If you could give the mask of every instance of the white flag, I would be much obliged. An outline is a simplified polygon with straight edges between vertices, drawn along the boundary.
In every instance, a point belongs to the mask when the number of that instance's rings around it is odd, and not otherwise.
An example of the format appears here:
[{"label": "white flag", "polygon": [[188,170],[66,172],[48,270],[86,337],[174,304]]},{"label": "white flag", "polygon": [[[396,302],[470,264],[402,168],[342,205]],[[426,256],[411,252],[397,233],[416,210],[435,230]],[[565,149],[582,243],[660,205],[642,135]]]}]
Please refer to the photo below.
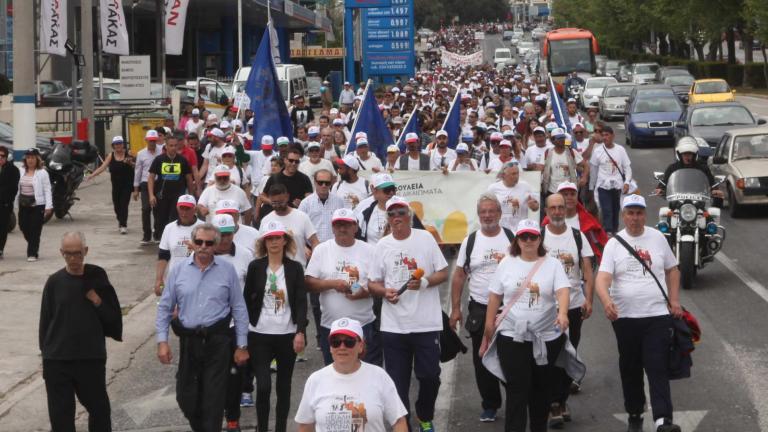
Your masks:
[{"label": "white flag", "polygon": [[271,21],[269,21],[268,24],[271,46],[271,54],[273,58],[275,65],[281,64],[281,59],[279,49],[279,41],[277,33]]},{"label": "white flag", "polygon": [[129,43],[125,17],[121,2],[120,0],[100,0],[100,8],[99,12],[101,24],[102,51],[105,53],[123,55],[129,55]]},{"label": "white flag", "polygon": [[167,55],[181,55],[183,50],[184,32],[187,10],[189,4],[189,0],[165,0],[165,50]]},{"label": "white flag", "polygon": [[65,43],[67,39],[67,0],[41,0],[40,33],[40,52],[62,56],[66,56],[67,52],[65,47]]}]

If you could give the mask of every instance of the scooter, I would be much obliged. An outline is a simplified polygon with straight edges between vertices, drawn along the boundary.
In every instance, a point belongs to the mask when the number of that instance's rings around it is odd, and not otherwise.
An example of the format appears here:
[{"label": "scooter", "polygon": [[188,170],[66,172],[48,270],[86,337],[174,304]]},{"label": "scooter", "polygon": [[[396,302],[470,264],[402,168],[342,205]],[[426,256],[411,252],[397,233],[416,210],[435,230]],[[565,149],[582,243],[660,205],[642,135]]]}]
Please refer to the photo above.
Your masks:
[{"label": "scooter", "polygon": [[45,168],[50,178],[53,204],[53,214],[59,219],[63,218],[68,214],[75,201],[79,200],[75,192],[84,179],[86,165],[95,161],[98,156],[96,148],[87,141],[76,141],[69,144],[58,142],[45,159]]}]

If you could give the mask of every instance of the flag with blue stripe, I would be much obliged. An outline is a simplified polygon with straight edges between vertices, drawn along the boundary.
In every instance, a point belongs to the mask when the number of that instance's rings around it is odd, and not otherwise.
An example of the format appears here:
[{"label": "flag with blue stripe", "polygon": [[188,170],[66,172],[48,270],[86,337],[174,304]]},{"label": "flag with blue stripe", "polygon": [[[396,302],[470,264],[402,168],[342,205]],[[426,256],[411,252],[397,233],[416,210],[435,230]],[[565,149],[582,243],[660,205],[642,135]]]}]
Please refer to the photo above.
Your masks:
[{"label": "flag with blue stripe", "polygon": [[407,150],[405,140],[406,135],[409,133],[416,133],[420,138],[422,131],[422,122],[420,116],[420,109],[416,108],[412,113],[402,131],[398,139],[397,144],[399,148],[401,153],[405,153]]},{"label": "flag with blue stripe", "polygon": [[355,135],[359,132],[363,132],[367,133],[369,146],[370,151],[376,155],[381,161],[386,160],[386,150],[388,146],[394,144],[394,139],[390,130],[389,130],[376,102],[373,91],[374,84],[370,79],[366,85],[364,94],[354,122],[349,142],[347,146],[347,153],[354,152],[356,148]]},{"label": "flag with blue stripe", "polygon": [[555,119],[554,121],[563,129],[570,134],[572,130],[569,118],[562,99],[557,92],[553,81],[551,75],[548,75],[549,95],[550,93],[551,107]]},{"label": "flag with blue stripe", "polygon": [[461,92],[457,90],[457,91],[447,116],[443,124],[442,129],[446,131],[448,135],[448,147],[455,149],[461,138],[461,132],[462,130],[460,117],[461,111],[461,105],[460,100]]}]

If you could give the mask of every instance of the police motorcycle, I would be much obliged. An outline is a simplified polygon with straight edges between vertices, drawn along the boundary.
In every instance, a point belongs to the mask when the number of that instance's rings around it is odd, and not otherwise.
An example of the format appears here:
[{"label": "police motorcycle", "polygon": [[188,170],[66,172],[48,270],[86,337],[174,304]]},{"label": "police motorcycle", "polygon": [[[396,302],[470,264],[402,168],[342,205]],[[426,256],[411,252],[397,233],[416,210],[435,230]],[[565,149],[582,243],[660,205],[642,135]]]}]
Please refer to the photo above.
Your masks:
[{"label": "police motorcycle", "polygon": [[711,186],[707,177],[702,171],[694,168],[681,168],[672,173],[664,184],[662,172],[654,172],[654,177],[665,186],[667,205],[660,208],[657,228],[667,239],[677,259],[681,276],[681,284],[684,289],[690,289],[698,271],[714,260],[716,253],[720,251],[726,236],[726,229],[720,225],[720,208],[712,206],[712,190],[724,182],[725,176],[717,176],[715,185]]},{"label": "police motorcycle", "polygon": [[86,141],[76,140],[69,144],[58,141],[50,152],[43,155],[45,162],[45,168],[50,178],[53,204],[53,214],[60,219],[68,214],[75,201],[79,200],[75,192],[84,179],[85,170],[87,165],[95,162],[98,157],[98,152],[94,145]]}]

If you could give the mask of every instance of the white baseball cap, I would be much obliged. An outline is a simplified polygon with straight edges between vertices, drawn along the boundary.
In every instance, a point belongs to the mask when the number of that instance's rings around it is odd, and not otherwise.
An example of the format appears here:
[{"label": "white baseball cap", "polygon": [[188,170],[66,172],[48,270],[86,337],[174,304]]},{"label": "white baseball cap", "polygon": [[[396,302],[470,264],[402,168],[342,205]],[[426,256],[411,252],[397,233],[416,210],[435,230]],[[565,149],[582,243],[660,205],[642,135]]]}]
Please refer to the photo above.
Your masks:
[{"label": "white baseball cap", "polygon": [[362,340],[364,340],[364,335],[361,323],[354,319],[344,317],[336,320],[331,324],[331,328],[329,333],[329,337],[333,336],[337,334],[341,334]]},{"label": "white baseball cap", "polygon": [[145,135],[145,140],[150,141],[157,141],[159,138],[157,131],[153,129],[148,129]]},{"label": "white baseball cap", "polygon": [[406,143],[417,142],[419,141],[419,135],[413,132],[408,132],[405,137],[405,141]]},{"label": "white baseball cap", "polygon": [[462,142],[462,143],[457,144],[456,148],[455,149],[456,153],[467,153],[469,152],[469,148],[467,144]]},{"label": "white baseball cap", "polygon": [[317,126],[310,126],[308,130],[308,135],[319,135],[320,133],[320,128]]},{"label": "white baseball cap", "polygon": [[227,154],[231,154],[233,155],[236,153],[234,147],[233,147],[230,145],[225,145],[222,149],[221,154],[222,156]]},{"label": "white baseball cap", "polygon": [[368,146],[369,144],[367,138],[365,138],[361,137],[356,140],[356,144],[358,147],[363,146]]},{"label": "white baseball cap", "polygon": [[112,142],[113,146],[115,144],[123,143],[124,144],[125,142],[123,137],[119,135],[113,137]]},{"label": "white baseball cap", "polygon": [[345,166],[346,166],[355,171],[359,171],[360,167],[358,159],[355,155],[351,154],[347,154],[340,162]]},{"label": "white baseball cap", "polygon": [[639,207],[646,208],[646,203],[645,198],[640,195],[634,194],[629,194],[623,199],[622,208],[633,207]]},{"label": "white baseball cap", "polygon": [[560,192],[564,190],[572,190],[577,191],[578,189],[576,184],[572,182],[566,181],[560,184],[557,188],[557,192]]},{"label": "white baseball cap", "polygon": [[273,236],[281,236],[289,233],[285,226],[282,222],[275,220],[271,220],[265,224],[262,228],[262,238],[267,238]]},{"label": "white baseball cap", "polygon": [[290,141],[287,137],[283,136],[282,136],[277,138],[276,142],[278,146],[285,145],[289,145],[290,143]]},{"label": "white baseball cap", "polygon": [[335,126],[342,126],[344,125],[344,121],[341,119],[339,118],[335,118],[337,119],[334,119],[332,124]]},{"label": "white baseball cap", "polygon": [[387,210],[392,207],[397,206],[409,207],[409,204],[407,200],[398,196],[393,196],[388,200],[387,201],[385,207]]},{"label": "white baseball cap", "polygon": [[558,128],[553,129],[551,133],[552,137],[557,138],[564,138],[567,136],[566,135],[565,131],[561,128],[558,127]]},{"label": "white baseball cap", "polygon": [[539,223],[533,220],[529,219],[525,219],[518,222],[517,228],[515,232],[515,236],[518,236],[524,233],[529,233],[537,235],[541,235]]},{"label": "white baseball cap", "polygon": [[400,153],[400,150],[398,146],[393,144],[391,145],[389,145],[386,150],[387,153]]},{"label": "white baseball cap", "polygon": [[503,139],[499,144],[500,147],[512,147],[512,145],[511,141],[507,140],[508,139]]},{"label": "white baseball cap", "polygon": [[448,135],[447,131],[441,129],[436,133],[436,137],[438,137],[443,136],[448,137]]},{"label": "white baseball cap", "polygon": [[331,222],[334,223],[338,221],[342,221],[353,222],[357,223],[357,219],[355,217],[354,212],[350,209],[345,208],[341,208],[334,211],[333,213]]},{"label": "white baseball cap", "polygon": [[199,116],[200,114],[200,112],[198,108],[193,108],[191,114],[193,116]]},{"label": "white baseball cap", "polygon": [[362,138],[366,138],[367,140],[367,134],[368,133],[360,131],[362,132],[357,132],[355,135],[355,140]]},{"label": "white baseball cap", "polygon": [[194,196],[187,194],[183,195],[181,195],[177,200],[177,206],[188,207],[195,207],[196,205],[196,200]]},{"label": "white baseball cap", "polygon": [[216,202],[215,213],[218,214],[230,213],[234,213],[239,214],[239,206],[237,202],[233,200],[229,199],[223,199]]},{"label": "white baseball cap", "polygon": [[268,145],[270,146],[274,144],[274,138],[270,135],[263,135],[261,139],[261,146]]},{"label": "white baseball cap", "polygon": [[541,126],[537,126],[533,131],[534,134],[538,132],[540,132],[546,134],[546,130],[542,127]]},{"label": "white baseball cap", "polygon": [[220,233],[234,233],[236,229],[236,225],[233,218],[230,214],[216,214],[212,220],[213,225],[218,229]]},{"label": "white baseball cap", "polygon": [[227,129],[231,128],[231,125],[229,121],[225,120],[224,120],[220,122],[219,127],[221,129]]},{"label": "white baseball cap", "polygon": [[378,189],[395,186],[395,183],[392,177],[389,173],[381,173],[375,175],[372,180],[374,187]]},{"label": "white baseball cap", "polygon": [[230,172],[229,168],[225,165],[222,164],[215,167],[214,172],[214,176],[217,177],[221,176],[225,176],[229,177],[230,176]]},{"label": "white baseball cap", "polygon": [[318,150],[321,146],[319,142],[315,141],[309,141],[307,145],[307,150],[318,148]]},{"label": "white baseball cap", "polygon": [[210,132],[211,135],[216,137],[218,138],[222,138],[222,140],[225,136],[225,135],[221,129],[217,128],[213,128]]}]

